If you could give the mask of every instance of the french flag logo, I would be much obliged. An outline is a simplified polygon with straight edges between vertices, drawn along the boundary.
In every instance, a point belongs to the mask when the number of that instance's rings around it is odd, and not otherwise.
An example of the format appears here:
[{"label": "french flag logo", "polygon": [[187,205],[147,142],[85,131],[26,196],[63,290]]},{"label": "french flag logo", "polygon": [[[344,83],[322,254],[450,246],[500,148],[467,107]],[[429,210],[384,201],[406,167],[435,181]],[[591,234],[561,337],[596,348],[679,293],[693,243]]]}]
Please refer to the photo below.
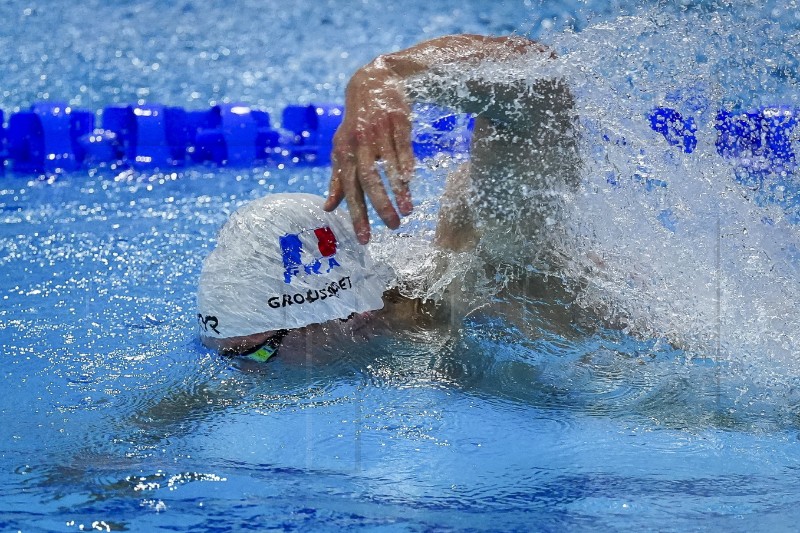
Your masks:
[{"label": "french flag logo", "polygon": [[338,241],[330,227],[325,226],[311,230],[307,230],[297,234],[287,234],[279,238],[284,268],[284,282],[290,284],[294,278],[302,274],[328,274],[333,268],[341,266],[335,259]]}]

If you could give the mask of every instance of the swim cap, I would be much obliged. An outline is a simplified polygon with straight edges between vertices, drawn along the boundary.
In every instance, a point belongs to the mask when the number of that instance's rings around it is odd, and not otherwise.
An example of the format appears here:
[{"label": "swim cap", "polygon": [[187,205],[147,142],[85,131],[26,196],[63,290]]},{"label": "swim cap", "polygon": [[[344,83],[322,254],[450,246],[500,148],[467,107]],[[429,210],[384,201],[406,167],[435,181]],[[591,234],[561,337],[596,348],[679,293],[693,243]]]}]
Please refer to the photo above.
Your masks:
[{"label": "swim cap", "polygon": [[327,212],[322,209],[323,198],[309,194],[294,193],[269,195],[246,204],[231,216],[218,235],[217,246],[205,260],[200,277],[197,299],[201,335],[218,338],[244,336],[274,330],[298,328],[311,324],[346,318],[352,314],[382,308],[387,277],[373,263],[366,246],[359,244],[348,218],[339,211]]}]

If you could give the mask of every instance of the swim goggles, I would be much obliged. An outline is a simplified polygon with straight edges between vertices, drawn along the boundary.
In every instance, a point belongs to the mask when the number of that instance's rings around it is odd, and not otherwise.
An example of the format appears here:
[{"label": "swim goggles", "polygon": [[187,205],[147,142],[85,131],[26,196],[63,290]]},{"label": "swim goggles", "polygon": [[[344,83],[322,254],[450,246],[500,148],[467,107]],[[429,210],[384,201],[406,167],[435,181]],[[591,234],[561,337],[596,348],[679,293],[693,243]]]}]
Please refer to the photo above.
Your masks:
[{"label": "swim goggles", "polygon": [[290,331],[286,329],[281,329],[271,336],[262,344],[248,351],[241,354],[241,356],[259,362],[265,362],[276,354],[283,340]]}]

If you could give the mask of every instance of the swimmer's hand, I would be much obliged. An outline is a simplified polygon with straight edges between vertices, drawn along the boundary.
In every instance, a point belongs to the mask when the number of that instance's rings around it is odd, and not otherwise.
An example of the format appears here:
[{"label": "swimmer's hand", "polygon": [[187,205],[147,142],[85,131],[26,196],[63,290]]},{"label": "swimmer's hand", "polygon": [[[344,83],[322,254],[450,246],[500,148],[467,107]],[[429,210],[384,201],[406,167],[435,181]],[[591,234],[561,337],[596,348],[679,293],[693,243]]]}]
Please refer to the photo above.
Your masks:
[{"label": "swimmer's hand", "polygon": [[[469,65],[488,59],[501,62],[508,61],[532,51],[553,56],[547,48],[533,41],[519,36],[493,37],[466,34],[445,36],[422,42],[405,50],[380,56],[354,74],[347,87],[344,119],[333,139],[331,183],[325,209],[331,211],[346,199],[358,240],[365,245],[371,236],[365,200],[365,193],[388,228],[396,229],[400,223],[398,212],[402,215],[410,214],[412,206],[408,185],[414,170],[414,159],[411,143],[411,110],[403,82],[411,77],[445,65],[460,64]],[[466,99],[459,97],[453,99],[448,90],[440,96],[445,105],[492,118],[492,110],[499,107],[498,117],[502,122],[507,116],[507,106],[497,98],[504,90],[515,102],[520,92],[491,82],[487,91],[481,83]],[[394,197],[395,205],[387,194],[376,164],[382,160]]]},{"label": "swimmer's hand", "polygon": [[[324,208],[329,211],[335,209],[345,198],[359,243],[366,244],[370,239],[370,229],[365,198],[365,193],[385,224],[393,230],[400,226],[400,215],[409,215],[413,207],[408,185],[413,174],[415,162],[411,144],[411,109],[400,77],[384,65],[381,57],[355,72],[347,87],[344,119],[333,139],[332,160],[332,174],[329,193]],[[386,191],[377,166],[378,161],[384,162],[385,172],[392,190],[397,209]]]}]

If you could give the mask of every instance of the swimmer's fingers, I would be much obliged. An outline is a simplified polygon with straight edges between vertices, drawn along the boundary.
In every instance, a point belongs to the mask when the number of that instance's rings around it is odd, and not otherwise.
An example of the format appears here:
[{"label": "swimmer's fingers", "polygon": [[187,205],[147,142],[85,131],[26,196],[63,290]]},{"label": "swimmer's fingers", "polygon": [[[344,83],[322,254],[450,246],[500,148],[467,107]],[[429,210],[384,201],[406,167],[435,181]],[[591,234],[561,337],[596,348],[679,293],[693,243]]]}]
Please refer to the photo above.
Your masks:
[{"label": "swimmer's fingers", "polygon": [[385,168],[386,174],[390,176],[397,173],[398,163],[390,128],[389,129],[388,121],[384,121],[382,125],[374,128],[374,132],[372,135],[375,152],[375,160],[382,160],[385,164]]},{"label": "swimmer's fingers", "polygon": [[333,150],[331,154],[331,161],[332,165],[331,179],[327,198],[323,207],[327,211],[332,211],[339,205],[345,197],[345,181],[344,176],[349,175],[355,176],[355,167],[352,159],[346,151],[337,145]]},{"label": "swimmer's fingers", "polygon": [[409,189],[409,184],[413,175],[415,163],[411,140],[412,128],[409,113],[399,113],[393,116],[393,125],[392,129],[393,137],[392,141],[396,160],[395,175],[389,174],[390,183],[400,211],[404,216],[412,213],[413,205]]},{"label": "swimmer's fingers", "polygon": [[359,242],[363,244],[367,243],[370,237],[370,230],[363,190],[359,183],[358,168],[356,158],[356,149],[349,136],[348,130],[342,126],[334,137],[334,145],[331,155],[332,170],[328,196],[323,207],[328,211],[332,211],[340,204],[342,200],[346,199],[352,223]]},{"label": "swimmer's fingers", "polygon": [[359,184],[370,200],[376,211],[385,224],[392,229],[397,229],[400,224],[400,219],[387,193],[375,164],[377,157],[377,146],[371,146],[367,144],[361,144],[357,149],[356,155],[358,180]]},{"label": "swimmer's fingers", "polygon": [[411,212],[410,199],[407,186],[405,187],[399,171],[399,162],[394,140],[393,130],[387,121],[386,126],[376,131],[376,146],[378,155],[385,163],[385,171],[392,189],[398,209],[402,215],[406,215]]},{"label": "swimmer's fingers", "polygon": [[355,167],[352,168],[353,172],[345,177],[348,181],[345,187],[345,195],[352,223],[359,243],[364,244],[368,243],[370,236],[370,228],[366,205],[364,199],[364,193],[356,177]]}]

